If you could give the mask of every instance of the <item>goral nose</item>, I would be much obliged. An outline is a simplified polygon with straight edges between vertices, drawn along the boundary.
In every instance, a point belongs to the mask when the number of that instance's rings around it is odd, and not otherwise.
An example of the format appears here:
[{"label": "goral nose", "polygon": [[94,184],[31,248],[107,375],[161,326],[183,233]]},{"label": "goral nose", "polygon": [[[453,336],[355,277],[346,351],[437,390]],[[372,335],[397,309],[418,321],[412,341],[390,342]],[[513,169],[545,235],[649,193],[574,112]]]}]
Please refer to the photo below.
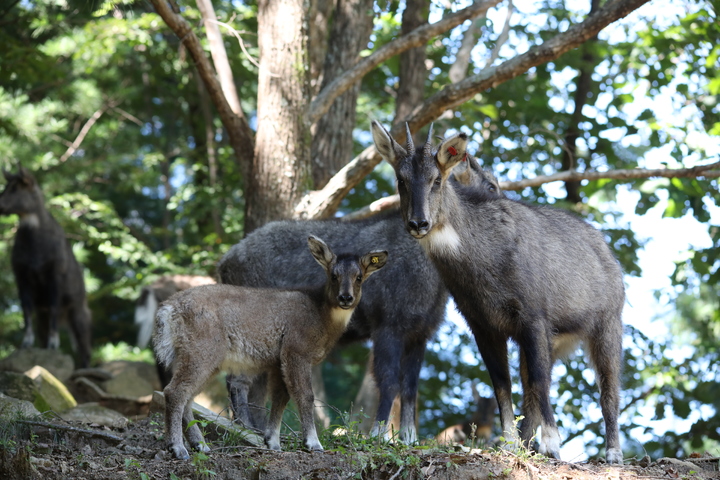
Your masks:
[{"label": "goral nose", "polygon": [[423,219],[424,220],[409,220],[408,222],[408,226],[413,230],[417,232],[425,231],[428,229],[429,225],[428,221]]},{"label": "goral nose", "polygon": [[339,303],[342,305],[348,305],[353,303],[354,298],[352,295],[348,294],[343,294],[338,296]]}]

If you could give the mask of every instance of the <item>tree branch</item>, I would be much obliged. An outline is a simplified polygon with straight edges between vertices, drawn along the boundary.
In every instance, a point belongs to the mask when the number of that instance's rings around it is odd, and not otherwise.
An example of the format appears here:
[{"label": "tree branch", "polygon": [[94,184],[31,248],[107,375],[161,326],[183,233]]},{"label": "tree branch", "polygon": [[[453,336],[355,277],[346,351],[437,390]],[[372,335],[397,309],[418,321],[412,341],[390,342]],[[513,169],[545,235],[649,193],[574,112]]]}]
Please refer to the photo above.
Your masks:
[{"label": "tree branch", "polygon": [[232,72],[229,63],[222,36],[219,29],[216,15],[212,4],[210,0],[196,0],[197,5],[202,17],[204,24],[212,58],[222,90],[233,112],[239,116],[243,115]]},{"label": "tree branch", "polygon": [[399,206],[400,201],[399,194],[394,194],[389,196],[380,198],[366,206],[343,216],[341,220],[357,220],[371,217],[376,214]]},{"label": "tree branch", "polygon": [[123,439],[121,437],[104,432],[79,428],[71,426],[58,424],[37,420],[16,420],[19,423],[51,429],[65,431],[83,435],[87,437],[98,438],[115,443],[120,443]]},{"label": "tree branch", "polygon": [[[410,126],[411,131],[415,131],[436,118],[446,110],[454,107],[472,98],[476,93],[496,86],[520,75],[535,66],[555,59],[591,38],[607,25],[625,16],[650,0],[616,0],[589,17],[582,23],[571,27],[566,31],[516,57],[494,67],[485,68],[482,72],[455,84],[447,85],[418,108],[406,120]],[[310,192],[296,207],[295,214],[296,218],[326,218],[332,215],[343,197],[382,160],[371,145],[336,174],[337,179],[331,179],[322,190]],[[391,133],[401,143],[404,138],[404,128],[400,127],[402,122],[397,122]],[[320,96],[330,92],[334,82],[313,102],[318,115],[322,115],[319,105]],[[380,51],[379,50],[335,82],[340,81]],[[428,28],[440,24],[438,23],[420,28]],[[407,36],[416,34],[417,30]],[[335,188],[343,189],[336,192]],[[382,48],[390,46],[393,42]]]},{"label": "tree branch", "polygon": [[669,178],[679,178],[696,177],[717,178],[720,174],[720,161],[711,164],[679,169],[670,169],[666,168],[656,169],[635,169],[613,170],[602,172],[588,171],[584,172],[572,171],[565,171],[550,175],[543,175],[528,179],[512,182],[499,182],[502,190],[520,190],[527,187],[533,187],[556,181],[573,181],[606,179],[617,180],[628,180],[658,177]]},{"label": "tree branch", "polygon": [[[365,149],[360,155],[346,165],[335,175],[330,179],[324,188],[318,191],[312,191],[305,195],[295,208],[293,217],[300,219],[318,219],[331,217],[337,209],[342,200],[357,183],[370,173],[379,160],[373,163],[375,156],[379,157],[373,145]],[[373,166],[368,169],[369,164]]]},{"label": "tree branch", "polygon": [[95,111],[93,115],[88,119],[73,142],[69,146],[63,155],[59,158],[59,163],[63,163],[68,160],[68,158],[74,154],[80,146],[82,142],[94,125],[105,112],[110,108],[114,107],[114,104],[105,103],[102,107]]},{"label": "tree branch", "polygon": [[313,124],[328,111],[334,100],[374,68],[386,60],[410,48],[421,46],[434,36],[441,34],[462,23],[466,20],[483,14],[490,8],[500,2],[500,0],[488,0],[481,2],[475,2],[471,6],[449,15],[436,23],[425,25],[416,29],[408,34],[394,40],[378,49],[372,54],[361,61],[345,73],[326,86],[312,102],[308,111],[308,123]]},{"label": "tree branch", "polygon": [[[604,172],[588,172],[564,171],[551,175],[539,176],[514,182],[506,181],[498,182],[502,190],[520,190],[527,187],[535,187],[556,181],[573,181],[606,179],[617,180],[632,180],[658,177],[667,178],[686,178],[693,177],[716,178],[720,177],[720,161],[715,163],[682,169],[638,169],[612,170]],[[381,198],[362,208],[349,213],[341,218],[344,220],[351,220],[367,218],[381,212],[399,206],[399,195],[396,194]]]},{"label": "tree branch", "polygon": [[173,10],[166,0],[150,0],[157,12],[168,26],[176,35],[188,50],[194,61],[195,65],[216,108],[227,132],[237,160],[242,171],[247,173],[254,153],[254,142],[253,133],[241,110],[236,116],[223,93],[222,87],[203,49],[197,36],[184,18]]},{"label": "tree branch", "polygon": [[490,55],[485,65],[487,66],[491,66],[499,56],[499,52],[502,47],[507,41],[509,37],[510,25],[510,21],[512,16],[514,12],[514,5],[512,1],[513,0],[509,0],[507,10],[506,20],[502,30]]},{"label": "tree branch", "polygon": [[524,73],[531,68],[556,59],[568,51],[577,47],[597,35],[599,31],[611,23],[627,15],[650,0],[617,0],[611,2],[581,23],[571,26],[568,30],[537,46],[531,48],[525,53],[517,56],[497,66],[489,66],[479,73],[455,84],[449,84],[426,100],[424,104],[418,108],[408,120],[411,127],[418,128],[429,123],[447,109],[457,106],[472,98],[476,94],[503,83]]}]

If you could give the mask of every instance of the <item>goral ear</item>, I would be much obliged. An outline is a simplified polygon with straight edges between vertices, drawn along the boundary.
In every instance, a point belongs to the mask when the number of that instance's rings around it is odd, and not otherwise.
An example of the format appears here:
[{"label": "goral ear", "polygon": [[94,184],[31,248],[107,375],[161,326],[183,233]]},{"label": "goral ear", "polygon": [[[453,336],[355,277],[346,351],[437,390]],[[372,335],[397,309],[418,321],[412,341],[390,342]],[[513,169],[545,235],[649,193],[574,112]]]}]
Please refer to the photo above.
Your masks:
[{"label": "goral ear", "polygon": [[374,143],[377,150],[383,158],[394,167],[397,163],[399,159],[407,156],[408,152],[393,139],[388,131],[377,121],[371,121],[371,130]]},{"label": "goral ear", "polygon": [[444,140],[438,148],[437,155],[437,162],[439,167],[443,173],[447,173],[460,162],[462,161],[466,154],[466,149],[468,141],[468,137],[466,133],[461,132]]},{"label": "goral ear", "polygon": [[375,250],[361,257],[360,262],[362,267],[364,271],[364,277],[366,278],[386,265],[388,257],[388,251]]},{"label": "goral ear", "polygon": [[313,235],[308,236],[308,245],[311,253],[315,259],[325,270],[329,272],[336,260],[336,257],[328,245],[321,239]]}]

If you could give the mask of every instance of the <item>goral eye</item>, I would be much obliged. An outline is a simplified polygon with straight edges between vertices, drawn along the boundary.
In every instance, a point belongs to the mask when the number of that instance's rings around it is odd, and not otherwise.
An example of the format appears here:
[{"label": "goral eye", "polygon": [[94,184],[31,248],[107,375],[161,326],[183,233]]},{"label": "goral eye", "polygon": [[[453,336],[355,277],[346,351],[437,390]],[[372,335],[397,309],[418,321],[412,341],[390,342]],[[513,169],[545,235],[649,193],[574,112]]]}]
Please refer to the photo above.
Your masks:
[{"label": "goral eye", "polygon": [[437,177],[434,182],[434,185],[439,187],[441,184],[441,177]]},{"label": "goral eye", "polygon": [[362,280],[362,277],[363,276],[359,275],[356,278],[356,280],[359,284]]},{"label": "goral eye", "polygon": [[331,277],[331,278],[333,282],[337,282],[337,278],[338,279],[336,274],[332,274]]}]

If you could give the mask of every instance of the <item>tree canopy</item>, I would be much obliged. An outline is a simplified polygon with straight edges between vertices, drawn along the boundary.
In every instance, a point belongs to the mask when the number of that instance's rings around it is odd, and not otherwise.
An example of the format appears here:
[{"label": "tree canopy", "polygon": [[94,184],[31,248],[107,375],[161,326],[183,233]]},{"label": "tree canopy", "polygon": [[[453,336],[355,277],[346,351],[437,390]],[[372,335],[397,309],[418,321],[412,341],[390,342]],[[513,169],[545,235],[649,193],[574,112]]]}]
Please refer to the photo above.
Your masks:
[{"label": "tree canopy", "polygon": [[[50,210],[74,244],[74,252],[84,266],[95,330],[95,345],[133,340],[133,302],[141,286],[164,273],[211,274],[223,253],[252,229],[278,217],[323,218],[354,212],[394,192],[394,175],[370,145],[369,121],[379,119],[402,142],[406,120],[413,133],[425,132],[431,121],[440,133],[463,130],[472,137],[470,149],[516,199],[574,210],[603,231],[628,276],[643,275],[637,259],[643,244],[624,220],[617,192],[629,189],[637,194],[636,214],[662,207],[665,218],[691,215],[706,226],[712,246],[687,252],[672,276],[673,289],[657,294],[674,312],[664,320],[676,334],[664,339],[628,326],[626,336],[622,429],[626,454],[672,455],[719,446],[720,432],[718,377],[720,334],[720,229],[710,212],[717,208],[720,143],[720,3],[716,0],[679,0],[663,4],[641,0],[571,2],[339,0],[283,1],[116,1],[42,0],[5,2],[0,11],[0,166],[14,171],[19,163],[36,173]],[[469,416],[470,388],[478,380],[490,385],[471,338],[446,325],[428,350],[421,386],[420,431],[424,437]],[[584,358],[577,354],[557,368],[556,412],[566,438],[581,437],[592,451],[601,443],[599,414],[594,407],[598,394]],[[3,352],[20,345],[22,317],[10,265],[10,250],[18,220],[13,217],[0,217],[0,299]],[[348,410],[362,379],[367,349],[361,346],[335,352],[324,367],[329,403]],[[647,417],[687,419],[688,430],[659,433],[646,426]],[[681,358],[667,352],[684,344],[692,353]],[[639,429],[651,440],[637,442]]]}]

